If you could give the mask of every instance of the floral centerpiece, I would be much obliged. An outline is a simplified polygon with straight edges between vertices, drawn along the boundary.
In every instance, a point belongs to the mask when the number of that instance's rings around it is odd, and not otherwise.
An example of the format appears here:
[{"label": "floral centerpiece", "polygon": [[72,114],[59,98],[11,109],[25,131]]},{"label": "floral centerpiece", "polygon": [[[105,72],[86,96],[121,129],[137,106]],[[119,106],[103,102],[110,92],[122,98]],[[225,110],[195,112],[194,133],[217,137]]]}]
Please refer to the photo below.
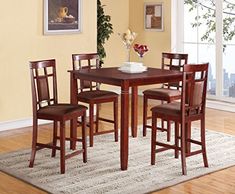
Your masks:
[{"label": "floral centerpiece", "polygon": [[120,37],[124,45],[125,45],[128,52],[127,55],[128,53],[127,57],[127,61],[130,61],[130,51],[131,45],[136,37],[137,35],[137,33],[133,32],[129,29],[125,32],[123,33],[118,33],[118,34]]},{"label": "floral centerpiece", "polygon": [[[145,66],[144,66],[143,62],[133,62],[127,61],[129,62],[124,62],[122,66],[118,69],[121,71],[127,73],[141,73],[145,71],[147,71],[147,67]],[[149,50],[147,46],[145,45],[137,44],[136,43],[133,47],[135,51],[136,53],[137,51],[138,56],[142,59],[145,53]]]},{"label": "floral centerpiece", "polygon": [[137,53],[140,58],[143,58],[144,54],[149,50],[147,46],[148,45],[136,44],[133,46],[135,52]]}]

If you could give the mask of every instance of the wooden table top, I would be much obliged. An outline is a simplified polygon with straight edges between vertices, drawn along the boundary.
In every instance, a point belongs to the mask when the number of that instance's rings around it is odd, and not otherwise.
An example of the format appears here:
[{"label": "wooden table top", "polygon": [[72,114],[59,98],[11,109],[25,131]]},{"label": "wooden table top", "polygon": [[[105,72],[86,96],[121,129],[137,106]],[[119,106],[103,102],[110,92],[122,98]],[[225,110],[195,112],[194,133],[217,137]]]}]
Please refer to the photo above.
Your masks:
[{"label": "wooden table top", "polygon": [[182,72],[170,70],[165,70],[158,68],[148,68],[147,71],[140,73],[125,73],[118,70],[118,67],[107,67],[109,68],[92,69],[88,71],[86,70],[75,70],[69,71],[72,73],[76,76],[82,79],[90,80],[109,84],[116,85],[120,86],[123,81],[128,81],[130,85],[130,86],[135,85],[146,85],[151,84],[162,83],[170,81],[177,81],[182,80]]}]

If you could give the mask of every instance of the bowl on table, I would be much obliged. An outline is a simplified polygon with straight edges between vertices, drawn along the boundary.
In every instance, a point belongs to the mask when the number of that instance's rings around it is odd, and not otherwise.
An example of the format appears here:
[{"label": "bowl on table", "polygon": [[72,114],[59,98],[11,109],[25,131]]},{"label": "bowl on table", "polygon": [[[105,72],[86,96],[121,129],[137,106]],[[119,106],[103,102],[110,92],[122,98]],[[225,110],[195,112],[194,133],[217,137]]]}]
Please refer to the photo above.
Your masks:
[{"label": "bowl on table", "polygon": [[124,64],[120,67],[119,68],[120,71],[127,73],[141,73],[147,70],[147,67],[142,64],[144,63],[132,62],[124,62]]}]

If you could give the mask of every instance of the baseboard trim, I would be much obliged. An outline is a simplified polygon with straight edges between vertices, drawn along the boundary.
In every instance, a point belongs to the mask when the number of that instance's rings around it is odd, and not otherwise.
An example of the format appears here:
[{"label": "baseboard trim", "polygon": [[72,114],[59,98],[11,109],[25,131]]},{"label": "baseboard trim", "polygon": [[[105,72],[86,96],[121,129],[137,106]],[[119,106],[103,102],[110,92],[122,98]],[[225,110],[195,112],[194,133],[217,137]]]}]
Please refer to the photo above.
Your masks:
[{"label": "baseboard trim", "polygon": [[219,101],[211,100],[207,100],[206,105],[207,108],[210,108],[219,110],[231,112],[235,112],[235,104],[233,103]]},{"label": "baseboard trim", "polygon": [[[12,121],[0,122],[0,132],[3,131],[5,131],[15,129],[27,127],[31,127],[32,125],[32,118],[28,118],[24,119],[21,119]],[[206,107],[209,108],[226,111],[233,112],[235,112],[235,104],[231,103],[224,102],[211,100],[207,100]],[[45,120],[38,120],[38,123],[39,125],[51,123],[51,121]],[[142,90],[139,90],[138,93],[139,96],[143,96]],[[121,93],[120,90],[116,90],[113,92],[117,92],[119,94]],[[131,91],[130,92],[131,94]],[[88,113],[89,115],[89,112]]]},{"label": "baseboard trim", "polygon": [[[22,119],[10,121],[0,122],[0,132],[3,131],[11,130],[21,128],[28,127],[32,127],[33,122],[32,119],[33,118],[24,118],[26,119]],[[52,123],[52,121],[48,120],[44,120],[38,119],[38,125],[40,125]],[[88,118],[89,116],[89,112],[87,109],[86,114]],[[94,114],[96,111],[96,105],[94,108]]]},{"label": "baseboard trim", "polygon": [[[32,118],[27,118],[25,119],[21,119],[12,121],[0,122],[0,131],[5,131],[15,129],[27,127],[31,127],[32,125]],[[51,121],[45,120],[38,120],[38,123],[39,125],[51,123]]]},{"label": "baseboard trim", "polygon": [[[235,112],[235,103],[226,102],[222,101],[213,100],[207,99],[206,102],[206,107],[209,108],[220,110],[225,111],[231,112]],[[138,94],[139,96],[143,96],[143,90],[138,90]]]}]

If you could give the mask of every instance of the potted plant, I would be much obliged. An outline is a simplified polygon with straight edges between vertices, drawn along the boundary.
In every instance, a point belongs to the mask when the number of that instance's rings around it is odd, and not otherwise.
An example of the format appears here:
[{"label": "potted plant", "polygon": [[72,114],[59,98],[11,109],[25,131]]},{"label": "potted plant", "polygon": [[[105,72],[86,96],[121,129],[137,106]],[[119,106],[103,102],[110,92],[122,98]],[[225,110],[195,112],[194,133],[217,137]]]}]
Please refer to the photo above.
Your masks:
[{"label": "potted plant", "polygon": [[106,6],[101,4],[101,0],[97,0],[97,52],[100,58],[100,65],[103,66],[101,65],[105,62],[103,61],[106,56],[105,48],[104,47],[105,41],[109,39],[111,34],[113,33],[113,26],[110,21],[111,21],[111,17],[109,15],[105,15],[103,7]]}]

